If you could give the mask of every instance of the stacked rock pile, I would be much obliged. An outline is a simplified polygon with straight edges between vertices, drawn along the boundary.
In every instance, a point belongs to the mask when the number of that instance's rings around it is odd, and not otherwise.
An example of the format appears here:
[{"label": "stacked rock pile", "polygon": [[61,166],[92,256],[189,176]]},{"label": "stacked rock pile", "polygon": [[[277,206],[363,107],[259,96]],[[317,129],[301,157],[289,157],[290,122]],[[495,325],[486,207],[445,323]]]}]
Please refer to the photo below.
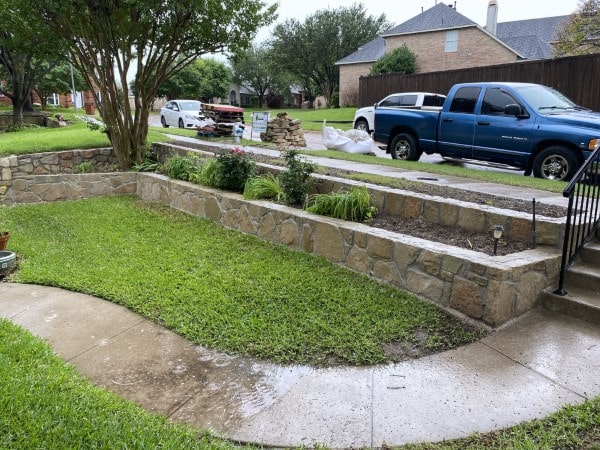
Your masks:
[{"label": "stacked rock pile", "polygon": [[303,133],[301,120],[297,119],[293,119],[288,116],[287,112],[277,113],[277,116],[269,121],[266,132],[260,135],[262,141],[267,142],[271,142],[280,145],[284,145],[285,144],[297,147],[306,147],[306,141]]}]

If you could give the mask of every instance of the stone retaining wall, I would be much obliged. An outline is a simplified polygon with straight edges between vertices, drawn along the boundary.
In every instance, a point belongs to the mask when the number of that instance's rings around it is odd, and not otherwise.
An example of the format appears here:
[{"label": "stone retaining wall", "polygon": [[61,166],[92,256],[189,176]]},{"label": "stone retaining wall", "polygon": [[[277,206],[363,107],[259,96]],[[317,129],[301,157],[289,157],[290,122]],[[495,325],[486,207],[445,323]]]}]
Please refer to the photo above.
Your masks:
[{"label": "stone retaining wall", "polygon": [[9,206],[15,204],[62,201],[113,195],[132,195],[136,193],[137,185],[136,173],[130,172],[110,173],[67,174],[26,176],[15,179],[10,185],[0,186],[0,203]]},{"label": "stone retaining wall", "polygon": [[343,266],[406,290],[493,327],[497,327],[537,306],[539,302],[539,294],[545,289],[557,283],[561,254],[547,247],[504,256],[490,256],[480,253],[370,227],[366,225],[313,215],[301,210],[264,201],[248,201],[238,194],[225,192],[171,179],[161,175],[139,173],[137,195],[144,200],[156,201],[182,211],[212,220],[226,227],[257,236],[268,241],[329,259]]},{"label": "stone retaining wall", "polygon": [[[23,113],[23,120],[25,124],[35,125],[42,126],[46,126],[48,114],[40,113]],[[0,114],[0,130],[4,130],[13,124],[13,119],[12,112]]]},{"label": "stone retaining wall", "polygon": [[[532,215],[527,213],[503,210],[489,205],[481,205],[422,194],[404,190],[384,187],[356,181],[319,175],[313,175],[317,180],[316,191],[324,193],[346,189],[350,186],[367,186],[373,203],[380,211],[399,217],[414,219],[422,218],[425,222],[439,223],[446,226],[455,227],[478,233],[489,234],[493,225],[502,225],[504,229],[503,238],[526,243],[531,242]],[[537,245],[563,246],[565,219],[548,218],[538,214],[536,218],[536,241]],[[183,156],[190,153],[196,153],[211,157],[212,153],[169,144],[153,144],[153,150],[158,160],[163,162],[175,155]],[[281,171],[283,167],[260,165],[264,170]]]},{"label": "stone retaining wall", "polygon": [[37,153],[0,158],[0,184],[8,184],[12,179],[35,175],[45,175],[69,172],[77,165],[85,162],[98,163],[116,164],[116,160],[114,156],[111,148],[102,148],[98,149],[75,150],[47,153]]}]

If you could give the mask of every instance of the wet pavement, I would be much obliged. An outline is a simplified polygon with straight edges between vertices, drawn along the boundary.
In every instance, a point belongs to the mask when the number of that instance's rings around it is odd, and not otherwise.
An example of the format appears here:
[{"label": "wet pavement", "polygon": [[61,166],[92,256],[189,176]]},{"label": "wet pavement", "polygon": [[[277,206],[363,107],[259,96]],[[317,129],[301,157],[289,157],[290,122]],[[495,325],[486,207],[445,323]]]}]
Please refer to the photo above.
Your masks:
[{"label": "wet pavement", "polygon": [[280,366],[246,358],[230,356],[194,345],[172,332],[110,302],[90,296],[42,286],[0,283],[0,315],[46,340],[62,358],[72,364],[95,384],[105,387],[149,410],[200,428],[211,428],[221,435],[235,440],[275,446],[326,445],[332,448],[370,447],[457,438],[510,426],[523,421],[546,416],[564,405],[581,403],[587,398],[600,395],[600,327],[545,311],[539,310],[473,344],[440,354],[400,363],[368,367],[345,367],[318,369],[302,366]]}]

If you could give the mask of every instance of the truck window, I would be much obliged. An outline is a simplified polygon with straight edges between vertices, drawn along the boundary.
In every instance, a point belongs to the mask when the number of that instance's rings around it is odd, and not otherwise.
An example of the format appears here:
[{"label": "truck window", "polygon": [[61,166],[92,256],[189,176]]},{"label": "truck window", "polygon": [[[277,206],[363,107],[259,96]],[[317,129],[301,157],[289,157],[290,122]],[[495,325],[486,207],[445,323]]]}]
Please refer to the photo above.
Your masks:
[{"label": "truck window", "polygon": [[423,106],[428,107],[442,107],[444,102],[445,98],[444,96],[436,95],[426,95],[424,98],[423,102]]},{"label": "truck window", "polygon": [[402,106],[406,107],[415,106],[417,102],[418,96],[416,95],[404,95],[400,97],[400,102],[399,106]]},{"label": "truck window", "polygon": [[484,96],[481,110],[481,114],[488,115],[503,116],[504,114],[505,107],[510,104],[520,104],[513,97],[501,88],[488,88]]},{"label": "truck window", "polygon": [[378,105],[384,107],[392,107],[399,106],[399,104],[400,96],[396,95],[393,95],[381,101],[382,102]]},{"label": "truck window", "polygon": [[474,113],[475,106],[480,93],[481,89],[480,87],[462,87],[457,90],[452,101],[450,108],[450,112],[463,113]]}]

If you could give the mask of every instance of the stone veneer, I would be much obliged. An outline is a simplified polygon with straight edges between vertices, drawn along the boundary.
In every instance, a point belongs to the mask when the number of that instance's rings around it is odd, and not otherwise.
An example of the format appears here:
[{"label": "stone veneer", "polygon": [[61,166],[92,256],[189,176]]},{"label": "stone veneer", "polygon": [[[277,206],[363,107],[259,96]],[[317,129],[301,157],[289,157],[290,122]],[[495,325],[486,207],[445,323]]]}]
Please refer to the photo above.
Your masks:
[{"label": "stone veneer", "polygon": [[[559,237],[563,232],[560,219],[542,219],[538,221],[538,240],[550,244],[535,249],[504,256],[493,256],[342,220],[311,214],[301,210],[264,201],[247,201],[240,195],[167,178],[162,175],[147,173],[112,173],[33,175],[9,165],[11,173],[0,192],[4,204],[42,202],[119,194],[136,194],[146,201],[155,201],[218,223],[226,227],[257,236],[268,241],[319,256],[384,282],[406,290],[435,303],[493,327],[497,327],[537,306],[543,290],[556,285],[560,267]],[[375,202],[379,208],[413,217],[437,218],[444,223],[457,223],[468,228],[485,228],[491,223],[505,223],[509,234],[526,237],[530,231],[526,215],[390,189],[385,191],[375,186],[369,186]],[[342,187],[342,180],[320,176],[320,190]],[[177,153],[190,150],[171,146],[163,149]],[[23,164],[28,159],[18,157]]]},{"label": "stone veneer", "polygon": [[268,241],[325,258],[356,271],[406,290],[493,327],[497,327],[537,306],[541,292],[557,282],[561,255],[554,248],[546,247],[504,256],[493,256],[371,227],[365,224],[349,222],[311,214],[301,210],[264,201],[247,201],[240,195],[170,179],[162,175],[139,173],[137,195],[143,200],[154,201],[197,216],[209,219],[226,227],[259,237]]}]

